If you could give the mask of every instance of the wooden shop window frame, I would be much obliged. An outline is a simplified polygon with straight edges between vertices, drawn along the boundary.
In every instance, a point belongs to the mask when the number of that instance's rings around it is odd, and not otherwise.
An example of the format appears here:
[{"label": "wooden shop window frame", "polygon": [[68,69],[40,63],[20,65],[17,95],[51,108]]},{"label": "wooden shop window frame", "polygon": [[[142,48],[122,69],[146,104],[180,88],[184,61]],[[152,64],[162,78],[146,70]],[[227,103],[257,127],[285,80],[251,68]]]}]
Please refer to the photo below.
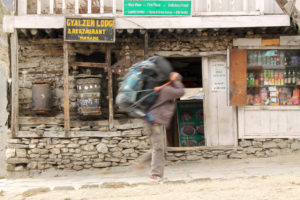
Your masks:
[{"label": "wooden shop window frame", "polygon": [[75,67],[82,66],[80,67],[97,68],[103,68],[107,71],[108,77],[108,91],[109,111],[109,115],[108,119],[109,129],[113,129],[114,125],[114,120],[113,103],[112,78],[111,57],[111,49],[110,44],[106,44],[106,50],[105,63],[101,63],[81,62],[69,62],[68,59],[68,43],[64,41],[63,49],[64,47],[64,70],[63,68],[64,76],[64,127],[65,135],[66,137],[70,137],[70,121],[69,100],[69,66]]},{"label": "wooden shop window frame", "polygon": [[230,83],[229,87],[230,91],[230,105],[233,106],[245,106],[247,102],[247,50],[245,49],[231,49],[230,52]]}]

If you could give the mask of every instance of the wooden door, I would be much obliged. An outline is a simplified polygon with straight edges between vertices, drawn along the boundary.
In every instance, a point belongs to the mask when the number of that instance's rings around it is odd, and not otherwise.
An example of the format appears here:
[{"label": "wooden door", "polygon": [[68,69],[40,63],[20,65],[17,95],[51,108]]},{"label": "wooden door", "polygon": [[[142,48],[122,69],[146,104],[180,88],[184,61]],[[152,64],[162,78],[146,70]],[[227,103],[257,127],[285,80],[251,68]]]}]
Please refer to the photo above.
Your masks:
[{"label": "wooden door", "polygon": [[[227,56],[223,56],[203,57],[203,85],[205,97],[204,98],[204,118],[205,130],[206,146],[232,146],[236,144],[236,119],[235,121],[236,108],[229,105],[228,98],[228,90],[229,82],[228,84],[229,73],[227,61]],[[216,78],[217,70],[219,70],[221,74],[225,74],[224,80]],[[219,88],[215,86],[218,84],[223,86]]]}]

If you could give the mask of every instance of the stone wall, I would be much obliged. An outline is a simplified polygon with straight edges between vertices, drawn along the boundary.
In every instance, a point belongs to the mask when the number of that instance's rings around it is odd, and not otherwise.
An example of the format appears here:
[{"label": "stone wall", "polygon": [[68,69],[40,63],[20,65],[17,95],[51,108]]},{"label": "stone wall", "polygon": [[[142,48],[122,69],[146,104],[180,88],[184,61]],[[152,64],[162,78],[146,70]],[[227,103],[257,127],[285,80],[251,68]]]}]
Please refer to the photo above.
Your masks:
[{"label": "stone wall", "polygon": [[[68,169],[77,170],[129,165],[134,160],[146,151],[149,147],[146,133],[141,128],[122,131],[122,137],[102,138],[91,138],[85,137],[68,139],[60,138],[32,138],[10,139],[7,151],[6,152],[8,165],[7,170],[10,172],[18,172],[27,171],[28,175],[33,172],[40,172],[47,169],[52,169],[61,170]],[[179,151],[167,151],[166,158],[168,162],[191,161],[206,159],[239,159],[253,157],[266,157],[295,152],[300,150],[300,140],[292,139],[254,139],[252,140],[240,140],[238,148],[214,148],[204,147],[198,150]]]},{"label": "stone wall", "polygon": [[77,170],[108,167],[114,166],[127,165],[147,150],[149,146],[146,136],[142,128],[134,128],[136,129],[121,130],[121,137],[98,138],[84,137],[67,139],[63,138],[32,138],[10,139],[7,151],[6,152],[8,166],[7,170],[11,172],[14,171],[34,170],[57,169],[68,169]]},{"label": "stone wall", "polygon": [[189,161],[205,159],[239,159],[255,157],[269,157],[279,155],[283,155],[288,153],[292,153],[300,150],[300,139],[250,139],[246,140],[240,140],[237,148],[221,148],[215,147],[217,148],[211,148],[207,147],[200,150],[187,151],[175,152],[167,152],[167,160],[172,162],[177,161]]}]

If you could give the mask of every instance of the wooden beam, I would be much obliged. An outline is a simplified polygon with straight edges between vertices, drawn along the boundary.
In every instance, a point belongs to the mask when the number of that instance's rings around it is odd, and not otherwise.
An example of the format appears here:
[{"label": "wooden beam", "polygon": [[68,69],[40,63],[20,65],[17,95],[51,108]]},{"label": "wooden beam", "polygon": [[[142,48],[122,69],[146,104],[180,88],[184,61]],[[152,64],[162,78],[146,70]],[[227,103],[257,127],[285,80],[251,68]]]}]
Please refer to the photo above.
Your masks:
[{"label": "wooden beam", "polygon": [[146,30],[145,29],[141,29],[139,30],[140,34],[144,35],[146,32]]},{"label": "wooden beam", "polygon": [[31,29],[30,32],[32,36],[36,36],[38,34],[38,30],[36,29]]},{"label": "wooden beam", "polygon": [[22,16],[27,15],[27,0],[18,0],[18,16]]},{"label": "wooden beam", "polygon": [[[120,131],[111,131],[107,132],[97,131],[70,131],[69,135],[71,136],[69,137],[93,137],[98,138],[96,137],[103,138],[108,138],[117,137],[121,137],[122,135]],[[65,138],[65,133],[61,131],[43,131],[45,132],[41,135],[38,134],[34,132],[26,131],[20,131],[18,137],[21,138],[37,138],[41,137],[48,138]]]},{"label": "wooden beam", "polygon": [[50,4],[49,8],[49,12],[50,14],[54,14],[54,0],[50,0],[49,4]]},{"label": "wooden beam", "polygon": [[226,51],[222,51],[206,52],[191,52],[173,51],[150,51],[149,56],[157,55],[165,57],[198,57],[209,56],[222,55],[226,55],[227,53]]},{"label": "wooden beam", "polygon": [[63,125],[64,123],[64,118],[62,117],[19,117],[19,124],[24,125],[38,125],[42,124],[53,125]]},{"label": "wooden beam", "polygon": [[127,33],[132,34],[134,33],[134,29],[127,29]]},{"label": "wooden beam", "polygon": [[122,34],[124,30],[122,29],[118,29],[117,32],[118,34]]},{"label": "wooden beam", "polygon": [[63,78],[64,76],[64,124],[65,136],[68,137],[69,137],[70,123],[69,103],[69,70],[68,53],[68,43],[66,42],[65,41],[63,46],[64,54],[64,66],[63,68],[64,74]]},{"label": "wooden beam", "polygon": [[12,98],[11,106],[12,104],[11,113],[11,124],[12,136],[14,137],[18,135],[19,127],[19,123],[18,119],[19,115],[19,82],[18,63],[18,39],[17,32],[15,29],[15,31],[11,36],[10,40],[11,46],[11,60],[12,80],[12,93],[11,100]]},{"label": "wooden beam", "polygon": [[184,30],[185,29],[178,29],[175,31],[179,34],[182,34]]},{"label": "wooden beam", "polygon": [[[164,18],[164,20],[158,17],[143,17],[133,18],[125,17],[115,18],[116,22],[116,29],[166,29],[171,28],[176,29],[199,28],[232,28],[255,27],[275,27],[290,26],[290,17],[287,15],[261,15],[259,16],[223,16],[188,17],[178,17],[174,18],[168,17]],[[26,16],[4,16],[4,25],[3,23],[4,30],[12,30],[11,25],[14,28],[25,28],[29,29],[33,28],[44,29],[52,28],[56,29],[60,28],[64,28],[65,19],[64,16],[32,16],[28,15]]]},{"label": "wooden beam", "polygon": [[109,110],[109,128],[112,129],[114,125],[113,120],[114,117],[113,102],[112,78],[111,60],[111,49],[110,44],[106,44],[106,61],[108,68],[107,66],[108,82],[108,92]]},{"label": "wooden beam", "polygon": [[37,0],[37,14],[40,15],[41,13],[41,6],[42,8],[41,0]]},{"label": "wooden beam", "polygon": [[27,31],[27,29],[19,29],[19,30],[26,38],[28,36]]},{"label": "wooden beam", "polygon": [[78,66],[82,67],[86,67],[99,68],[107,68],[108,66],[108,64],[106,63],[99,63],[83,62],[69,62],[70,66],[74,67],[78,67]]},{"label": "wooden beam", "polygon": [[91,14],[92,12],[92,0],[88,0],[88,14]]},{"label": "wooden beam", "polygon": [[144,39],[144,59],[147,59],[149,56],[149,47],[148,43],[149,37],[148,36],[148,32],[145,32]]}]

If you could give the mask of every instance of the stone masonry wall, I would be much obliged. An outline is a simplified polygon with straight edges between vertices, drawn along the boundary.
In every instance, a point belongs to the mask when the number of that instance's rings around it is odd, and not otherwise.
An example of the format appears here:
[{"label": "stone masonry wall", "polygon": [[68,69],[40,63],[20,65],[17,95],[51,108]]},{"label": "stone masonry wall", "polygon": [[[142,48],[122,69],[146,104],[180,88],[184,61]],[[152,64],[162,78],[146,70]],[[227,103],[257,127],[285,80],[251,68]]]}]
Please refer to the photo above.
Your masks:
[{"label": "stone masonry wall", "polygon": [[245,140],[240,140],[237,148],[209,148],[198,150],[178,152],[167,152],[167,160],[172,162],[177,161],[189,161],[205,159],[240,159],[254,157],[269,157],[279,155],[283,155],[289,153],[295,152],[300,150],[300,139],[249,139]]},{"label": "stone masonry wall", "polygon": [[[29,171],[41,171],[52,168],[58,170],[68,169],[77,170],[128,165],[146,151],[149,147],[146,135],[141,128],[134,130],[127,130],[122,132],[123,137],[103,138],[90,138],[86,137],[69,139],[57,138],[34,138],[10,139],[6,153],[8,166],[7,170],[11,172]],[[300,150],[300,140],[290,139],[255,139],[251,140],[240,140],[238,148],[204,148],[199,150],[175,152],[169,151],[166,155],[167,162],[192,161],[206,159],[239,159],[253,157],[268,157],[283,154],[295,152]]]},{"label": "stone masonry wall", "polygon": [[6,170],[10,171],[39,170],[43,170],[52,168],[57,169],[70,169],[77,170],[108,167],[123,165],[127,165],[147,150],[149,145],[148,144],[147,137],[141,128],[126,130],[121,131],[121,137],[103,138],[92,138],[86,137],[66,139],[62,138],[32,138],[10,139],[7,151],[6,152],[8,166]]}]

